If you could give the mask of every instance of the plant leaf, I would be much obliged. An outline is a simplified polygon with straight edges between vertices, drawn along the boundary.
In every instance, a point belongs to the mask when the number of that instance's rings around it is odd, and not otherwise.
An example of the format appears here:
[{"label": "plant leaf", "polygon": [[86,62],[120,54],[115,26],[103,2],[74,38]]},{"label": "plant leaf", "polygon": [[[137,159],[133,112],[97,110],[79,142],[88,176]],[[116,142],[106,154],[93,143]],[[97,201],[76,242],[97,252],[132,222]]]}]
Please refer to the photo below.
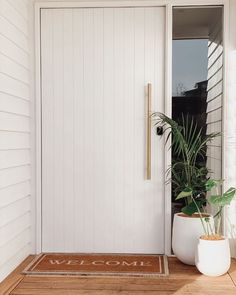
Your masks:
[{"label": "plant leaf", "polygon": [[181,192],[180,192],[176,198],[176,200],[177,200],[188,197],[192,195],[192,190],[188,188],[186,188]]},{"label": "plant leaf", "polygon": [[[198,200],[200,201],[195,201],[197,204],[197,206],[196,205],[194,202],[192,202],[183,208],[182,209],[181,211],[185,214],[190,215],[191,215],[197,212],[201,209],[205,202],[202,200]],[[198,206],[198,209],[197,207]]]},{"label": "plant leaf", "polygon": [[223,207],[224,206],[229,205],[234,197],[236,190],[234,187],[232,187],[226,191],[223,195],[216,195],[210,196],[208,200],[210,204],[219,206]]},{"label": "plant leaf", "polygon": [[223,183],[223,180],[208,179],[205,185],[206,189],[206,191],[209,191],[213,188]]},{"label": "plant leaf", "polygon": [[[221,135],[221,133],[212,133],[205,135],[200,125],[193,117],[188,114],[182,114],[182,120],[181,118],[176,121],[162,113],[154,113],[152,117],[155,121],[155,125],[162,127],[165,135],[165,145],[172,149],[172,165],[167,174],[168,182],[172,182],[172,195],[177,196],[176,200],[183,199],[184,197],[187,203],[191,202],[190,196],[203,195],[206,191],[205,184],[208,178],[210,171],[206,167],[205,159],[206,160],[207,143],[211,141],[216,137]],[[191,188],[191,195],[189,191],[186,192],[185,188]],[[203,165],[204,169],[200,170]],[[203,159],[200,162],[199,159]]]}]

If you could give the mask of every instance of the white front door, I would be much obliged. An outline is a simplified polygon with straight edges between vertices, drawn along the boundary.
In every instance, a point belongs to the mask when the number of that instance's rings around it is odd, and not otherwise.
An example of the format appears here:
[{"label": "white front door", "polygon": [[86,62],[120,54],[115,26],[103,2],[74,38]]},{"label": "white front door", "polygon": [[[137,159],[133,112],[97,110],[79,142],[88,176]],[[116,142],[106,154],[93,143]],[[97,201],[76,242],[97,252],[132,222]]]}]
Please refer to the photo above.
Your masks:
[{"label": "white front door", "polygon": [[165,11],[163,7],[140,7],[136,8],[99,8],[41,9],[42,118],[42,251],[47,252],[151,253],[164,253],[164,143],[152,128],[151,143],[151,180],[146,179],[146,145],[147,137],[146,83],[152,83],[152,111],[164,112],[164,35]]}]

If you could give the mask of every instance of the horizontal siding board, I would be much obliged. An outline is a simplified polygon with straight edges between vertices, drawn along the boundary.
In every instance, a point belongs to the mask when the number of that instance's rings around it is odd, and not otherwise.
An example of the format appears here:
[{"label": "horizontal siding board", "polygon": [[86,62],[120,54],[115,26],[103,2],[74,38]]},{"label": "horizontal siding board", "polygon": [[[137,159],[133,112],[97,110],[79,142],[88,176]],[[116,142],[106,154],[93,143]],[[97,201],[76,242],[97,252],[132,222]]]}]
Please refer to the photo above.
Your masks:
[{"label": "horizontal siding board", "polygon": [[[219,109],[217,110],[207,114],[207,124],[212,127],[213,124],[214,126],[215,122],[221,122],[221,109]],[[220,127],[222,126],[217,126]],[[219,130],[214,130],[217,131]]]},{"label": "horizontal siding board", "polygon": [[223,67],[223,56],[221,56],[217,61],[216,63],[212,65],[213,66],[208,69],[208,73],[207,75],[208,79],[217,73],[218,70],[219,72],[219,69]]},{"label": "horizontal siding board", "polygon": [[222,121],[217,121],[209,123],[208,122],[207,130],[207,134],[209,134],[213,132],[222,132]]},{"label": "horizontal siding board", "polygon": [[13,203],[6,207],[0,209],[0,217],[1,215],[0,223],[0,227],[2,227],[15,220],[21,216],[25,214],[30,211],[30,198],[29,196],[17,201]]},{"label": "horizontal siding board", "polygon": [[212,64],[208,65],[208,69],[209,73],[208,75],[210,76],[212,75],[211,71],[215,72],[216,71],[221,67],[222,67],[223,63],[223,54],[222,54],[213,62],[215,63],[210,63]]},{"label": "horizontal siding board", "polygon": [[25,149],[29,149],[30,147],[30,139],[29,134],[25,133],[10,132],[4,131],[0,131],[0,150],[6,150]]},{"label": "horizontal siding board", "polygon": [[30,105],[28,101],[24,100],[8,94],[4,93],[0,93],[0,111],[3,112],[11,113],[25,116],[29,116],[30,114]]},{"label": "horizontal siding board", "polygon": [[15,79],[11,77],[6,75],[7,74],[0,73],[0,92],[3,93],[11,94],[17,97],[21,98],[25,100],[29,100],[29,85],[23,84],[22,82]]},{"label": "horizontal siding board", "polygon": [[17,64],[21,64],[23,66],[27,69],[29,69],[29,57],[27,53],[16,45],[15,43],[10,40],[6,37],[0,34],[0,44],[4,44],[4,46],[0,46],[0,52],[17,63]]},{"label": "horizontal siding board", "polygon": [[208,59],[210,59],[214,53],[218,50],[220,51],[219,47],[220,49],[220,46],[222,50],[223,49],[222,42],[222,41],[219,43],[214,42],[209,45],[211,46],[208,46]]},{"label": "horizontal siding board", "polygon": [[210,173],[209,173],[211,178],[216,179],[221,179],[222,177],[222,171],[221,173],[222,169],[221,160],[220,160],[213,158],[208,158],[207,161],[207,166],[212,168],[210,168]]},{"label": "horizontal siding board", "polygon": [[[223,89],[223,78],[219,79],[216,83],[210,83],[212,84],[211,86],[209,82],[209,85],[208,90],[207,90],[210,96],[211,96],[211,91],[214,91],[215,91],[216,87],[221,84],[221,92],[219,93],[222,93]],[[213,93],[214,96],[214,92]]]},{"label": "horizontal siding board", "polygon": [[0,217],[0,281],[6,277],[31,251],[31,195],[30,174],[31,170],[30,161],[30,122],[31,118],[30,113],[30,81],[31,81],[29,64],[30,60],[29,33],[29,11],[28,2],[15,0],[1,0],[0,5],[0,118]]},{"label": "horizontal siding board", "polygon": [[214,159],[218,161],[218,160],[221,161],[222,155],[221,156],[222,151],[221,147],[212,146],[208,146],[206,155],[207,155],[208,158]]},{"label": "horizontal siding board", "polygon": [[[207,117],[207,124],[211,127],[208,127],[212,129],[214,127],[216,129],[216,127],[213,126],[217,123],[214,122],[221,122],[221,113],[220,111],[222,110],[219,110],[221,109],[217,110],[208,114]],[[221,127],[221,125],[218,126],[217,124],[217,128],[222,128]],[[212,130],[215,131],[219,131],[219,130]]]},{"label": "horizontal siding board", "polygon": [[[209,146],[214,152],[215,157],[213,157],[219,160],[221,159],[221,155],[222,149],[223,148],[214,146],[209,145]],[[211,157],[209,156],[211,156],[211,152],[210,149],[207,149],[207,156]]]},{"label": "horizontal siding board", "polygon": [[9,186],[5,188],[0,189],[0,196],[1,194],[0,203],[0,208],[2,208],[8,206],[8,205],[13,203],[30,195],[30,182],[28,181],[24,181],[22,182],[13,184],[12,186]]},{"label": "horizontal siding board", "polygon": [[[209,146],[207,149],[207,158],[208,156],[209,160],[210,158],[213,165],[213,162],[216,162],[221,161],[222,157],[222,149],[221,147],[213,146]],[[214,159],[215,161],[213,161]]]},{"label": "horizontal siding board", "polygon": [[218,67],[222,65],[223,59],[223,53],[222,51],[221,55],[215,57],[215,59],[212,58],[208,65],[208,67],[209,69],[215,65],[216,63],[218,66]]},{"label": "horizontal siding board", "polygon": [[219,136],[215,138],[207,145],[210,146],[217,146],[221,147],[222,145],[222,136]]},{"label": "horizontal siding board", "polygon": [[[14,26],[21,32],[26,36],[28,36],[28,24],[23,16],[19,13],[18,12],[8,1],[9,0],[0,0],[2,1],[1,10],[1,14],[12,24],[14,19]],[[18,2],[17,0],[16,2]]]},{"label": "horizontal siding board", "polygon": [[22,66],[18,64],[12,60],[8,58],[4,55],[0,54],[0,72],[3,73],[7,74],[7,75],[16,79],[19,81],[21,81],[25,84],[29,85],[29,71]]},{"label": "horizontal siding board", "polygon": [[220,44],[219,46],[215,48],[212,52],[212,53],[209,58],[209,61],[208,66],[211,66],[223,53],[223,48]]},{"label": "horizontal siding board", "polygon": [[221,69],[223,73],[223,64],[220,68],[219,66],[218,68],[213,66],[212,68],[208,70],[207,79],[209,80],[213,78]]},{"label": "horizontal siding board", "polygon": [[4,36],[10,40],[23,50],[25,52],[28,54],[29,54],[28,45],[28,40],[26,36],[20,31],[11,23],[3,16],[0,13],[0,34]]},{"label": "horizontal siding board", "polygon": [[0,265],[2,265],[8,261],[12,256],[12,253],[16,253],[18,250],[19,249],[23,248],[25,245],[30,243],[30,228],[28,228],[26,229],[13,239],[10,241],[5,245],[1,247],[0,248]]},{"label": "horizontal siding board", "polygon": [[[221,132],[222,128],[221,130],[222,124],[222,120],[217,120],[215,121],[209,122],[208,124],[210,132]],[[209,132],[206,133],[209,134]]]},{"label": "horizontal siding board", "polygon": [[223,90],[223,83],[221,80],[221,82],[217,84],[212,88],[208,91],[207,101],[209,101],[218,96],[221,94],[222,94]]},{"label": "horizontal siding board", "polygon": [[220,81],[223,79],[223,68],[220,68],[219,71],[218,71],[209,79],[208,80],[208,89],[212,88],[215,85]]},{"label": "horizontal siding board", "polygon": [[13,114],[2,112],[0,112],[0,130],[10,131],[23,132],[30,132],[30,118]]},{"label": "horizontal siding board", "polygon": [[27,23],[28,21],[28,8],[27,4],[23,1],[9,0],[7,0],[12,7],[24,18]]},{"label": "horizontal siding board", "polygon": [[[220,96],[222,95],[218,96],[214,99],[208,102],[207,107],[207,113],[214,112],[214,114],[209,114],[209,117],[213,117],[214,115],[214,120],[216,119],[221,120],[222,118],[222,116],[221,109],[218,109],[222,107],[222,96]],[[208,122],[210,122],[209,120]]]},{"label": "horizontal siding board", "polygon": [[21,263],[29,254],[31,250],[31,246],[30,244],[26,244],[15,253],[11,253],[11,257],[1,266],[0,271],[0,280],[2,277],[2,279],[4,278]]},{"label": "horizontal siding board", "polygon": [[28,150],[8,150],[4,151],[1,151],[0,154],[0,170],[3,169],[5,169],[11,167],[23,166],[29,164],[30,164],[30,151]]},{"label": "horizontal siding board", "polygon": [[218,48],[218,44],[212,40],[208,42],[208,58],[212,55],[213,51],[216,50],[217,46]]},{"label": "horizontal siding board", "polygon": [[14,184],[29,180],[30,178],[30,167],[31,166],[27,165],[26,166],[11,168],[0,170],[0,189]]},{"label": "horizontal siding board", "polygon": [[5,16],[0,14],[0,34],[1,34],[9,39],[19,46],[22,49],[29,54],[29,49],[28,39],[23,32],[7,19],[6,20]]},{"label": "horizontal siding board", "polygon": [[0,227],[0,250],[2,246],[5,245],[12,240],[21,233],[28,228],[29,228],[30,220],[31,217],[29,212],[27,212],[27,213],[23,215],[11,222],[6,225],[7,226]]}]

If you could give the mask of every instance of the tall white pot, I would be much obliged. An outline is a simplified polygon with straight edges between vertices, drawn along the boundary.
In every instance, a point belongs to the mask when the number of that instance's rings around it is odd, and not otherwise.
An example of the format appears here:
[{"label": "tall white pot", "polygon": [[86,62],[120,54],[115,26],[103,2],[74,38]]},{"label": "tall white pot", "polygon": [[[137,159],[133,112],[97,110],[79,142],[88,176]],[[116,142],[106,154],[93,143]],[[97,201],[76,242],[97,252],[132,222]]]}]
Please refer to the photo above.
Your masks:
[{"label": "tall white pot", "polygon": [[224,274],[228,271],[231,262],[230,253],[230,249],[228,239],[218,240],[204,240],[200,238],[196,249],[195,264],[199,271],[205,275],[210,276],[220,276]]},{"label": "tall white pot", "polygon": [[[204,234],[201,221],[198,215],[196,214],[192,217],[190,217],[181,213],[176,213],[174,216],[173,228],[172,239],[172,248],[174,253],[179,260],[186,264],[191,265],[195,265],[195,252],[198,242],[199,237]],[[212,216],[211,219],[212,224]]]}]

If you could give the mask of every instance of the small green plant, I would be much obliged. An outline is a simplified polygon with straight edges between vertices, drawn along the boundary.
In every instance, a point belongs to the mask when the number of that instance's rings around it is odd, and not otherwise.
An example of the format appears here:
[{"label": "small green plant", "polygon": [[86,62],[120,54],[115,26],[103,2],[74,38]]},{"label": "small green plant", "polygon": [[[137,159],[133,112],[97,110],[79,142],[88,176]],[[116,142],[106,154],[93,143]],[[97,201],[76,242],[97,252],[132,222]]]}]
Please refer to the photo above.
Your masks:
[{"label": "small green plant", "polygon": [[[212,141],[215,137],[220,136],[220,133],[212,133],[205,135],[202,129],[194,119],[188,115],[184,116],[182,114],[182,121],[179,123],[172,119],[162,113],[155,113],[152,115],[156,125],[163,128],[163,132],[167,134],[165,145],[171,138],[171,143],[170,148],[172,148],[172,164],[167,171],[167,183],[171,181],[172,187],[172,192],[176,200],[181,200],[180,196],[184,196],[187,191],[186,197],[184,199],[186,205],[182,208],[182,212],[188,215],[191,215],[196,212],[206,204],[206,197],[205,184],[209,176],[209,171],[206,166],[206,158],[207,144]],[[193,193],[191,195],[187,194],[189,190]]]},{"label": "small green plant", "polygon": [[177,199],[186,198],[191,198],[195,204],[201,220],[204,232],[204,239],[222,239],[222,220],[223,210],[225,206],[230,204],[234,197],[235,196],[236,188],[232,187],[225,192],[220,195],[220,186],[222,186],[223,180],[208,179],[205,183],[205,190],[209,195],[207,199],[206,198],[207,203],[211,205],[215,212],[216,212],[213,217],[214,223],[213,227],[211,223],[209,217],[205,217],[202,211],[204,211],[204,207],[200,207],[195,201],[193,195],[193,191],[189,188],[187,188],[178,195]]}]

